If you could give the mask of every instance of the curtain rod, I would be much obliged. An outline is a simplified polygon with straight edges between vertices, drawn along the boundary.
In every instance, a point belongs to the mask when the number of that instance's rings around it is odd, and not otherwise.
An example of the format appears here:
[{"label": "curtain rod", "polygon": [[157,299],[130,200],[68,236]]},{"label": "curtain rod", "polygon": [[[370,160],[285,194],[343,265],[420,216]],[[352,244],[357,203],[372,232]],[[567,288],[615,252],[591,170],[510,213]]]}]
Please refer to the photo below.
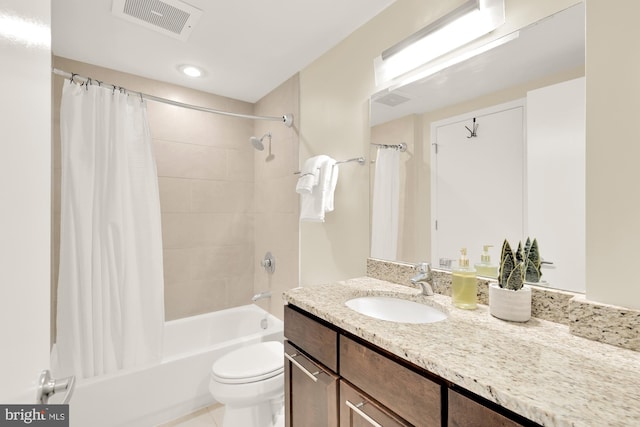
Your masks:
[{"label": "curtain rod", "polygon": [[394,144],[382,144],[372,143],[369,145],[377,146],[381,148],[388,149],[393,149],[397,150],[401,152],[405,152],[407,149],[407,145],[406,143]]},{"label": "curtain rod", "polygon": [[101,82],[97,80],[71,73],[56,68],[52,68],[52,72],[57,75],[67,78],[84,82],[91,81],[99,82],[104,87],[118,89],[123,89],[128,93],[141,96],[144,99],[189,109],[216,114],[235,117],[259,120],[279,121],[284,123],[288,127],[292,127],[293,123],[293,114],[286,114],[279,117],[267,116],[259,116],[223,111],[184,103],[139,92],[129,90],[112,84]]}]

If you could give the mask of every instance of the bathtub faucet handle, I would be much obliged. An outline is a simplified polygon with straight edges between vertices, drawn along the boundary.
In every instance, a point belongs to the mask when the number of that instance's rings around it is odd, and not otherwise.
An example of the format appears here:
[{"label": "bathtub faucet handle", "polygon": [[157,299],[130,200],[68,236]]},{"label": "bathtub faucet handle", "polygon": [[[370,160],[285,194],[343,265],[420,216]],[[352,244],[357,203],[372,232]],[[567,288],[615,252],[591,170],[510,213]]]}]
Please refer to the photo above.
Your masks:
[{"label": "bathtub faucet handle", "polygon": [[275,257],[269,252],[268,251],[265,255],[264,259],[260,262],[262,267],[264,268],[267,273],[274,273],[275,269]]}]

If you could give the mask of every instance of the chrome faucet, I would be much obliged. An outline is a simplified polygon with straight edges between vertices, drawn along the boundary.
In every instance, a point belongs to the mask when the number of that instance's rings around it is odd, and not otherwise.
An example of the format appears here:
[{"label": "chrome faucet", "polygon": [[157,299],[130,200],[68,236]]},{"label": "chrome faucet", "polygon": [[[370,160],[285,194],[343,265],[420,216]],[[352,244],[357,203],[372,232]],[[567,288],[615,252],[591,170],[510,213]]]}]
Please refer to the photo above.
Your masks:
[{"label": "chrome faucet", "polygon": [[430,266],[428,263],[423,263],[415,265],[419,274],[410,279],[411,283],[415,285],[418,285],[421,290],[421,295],[431,296],[435,295],[434,294],[432,286],[433,282],[433,278]]},{"label": "chrome faucet", "polygon": [[252,302],[255,302],[261,299],[270,298],[272,295],[271,291],[264,291],[262,292],[256,293],[252,298]]}]

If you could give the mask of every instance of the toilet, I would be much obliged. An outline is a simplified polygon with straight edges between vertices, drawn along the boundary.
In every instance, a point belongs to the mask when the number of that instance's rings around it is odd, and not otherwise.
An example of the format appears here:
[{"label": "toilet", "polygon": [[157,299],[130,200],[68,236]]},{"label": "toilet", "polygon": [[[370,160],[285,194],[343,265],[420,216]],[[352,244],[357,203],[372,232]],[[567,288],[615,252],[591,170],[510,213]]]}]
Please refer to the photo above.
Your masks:
[{"label": "toilet", "polygon": [[232,351],[221,357],[213,364],[209,389],[213,397],[220,403],[226,405],[223,420],[223,427],[278,427],[284,424],[283,404],[284,392],[284,349],[282,343],[275,341],[269,341],[249,345]]}]

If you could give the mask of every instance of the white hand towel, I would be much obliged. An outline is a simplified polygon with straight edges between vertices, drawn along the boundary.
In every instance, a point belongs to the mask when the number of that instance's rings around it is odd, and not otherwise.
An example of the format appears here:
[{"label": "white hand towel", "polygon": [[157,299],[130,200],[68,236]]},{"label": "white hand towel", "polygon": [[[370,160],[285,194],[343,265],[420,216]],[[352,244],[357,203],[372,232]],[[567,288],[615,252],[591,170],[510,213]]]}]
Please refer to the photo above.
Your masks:
[{"label": "white hand towel", "polygon": [[[328,156],[322,156],[319,165],[319,176],[318,185],[314,186],[311,193],[301,193],[301,198],[300,221],[317,222],[324,222],[327,205],[332,186],[332,171],[336,161]],[[333,199],[331,199],[331,205],[333,208]]]},{"label": "white hand towel", "polygon": [[335,190],[337,183],[339,172],[339,168],[338,164],[334,160],[331,170],[331,175],[329,185],[324,194],[324,198],[325,212],[330,212],[334,210],[334,202]]},{"label": "white hand towel", "polygon": [[315,186],[318,185],[320,177],[320,170],[321,164],[329,158],[327,155],[318,155],[310,158],[306,160],[301,170],[300,176],[297,182],[296,188],[296,192],[300,194],[310,194]]}]

